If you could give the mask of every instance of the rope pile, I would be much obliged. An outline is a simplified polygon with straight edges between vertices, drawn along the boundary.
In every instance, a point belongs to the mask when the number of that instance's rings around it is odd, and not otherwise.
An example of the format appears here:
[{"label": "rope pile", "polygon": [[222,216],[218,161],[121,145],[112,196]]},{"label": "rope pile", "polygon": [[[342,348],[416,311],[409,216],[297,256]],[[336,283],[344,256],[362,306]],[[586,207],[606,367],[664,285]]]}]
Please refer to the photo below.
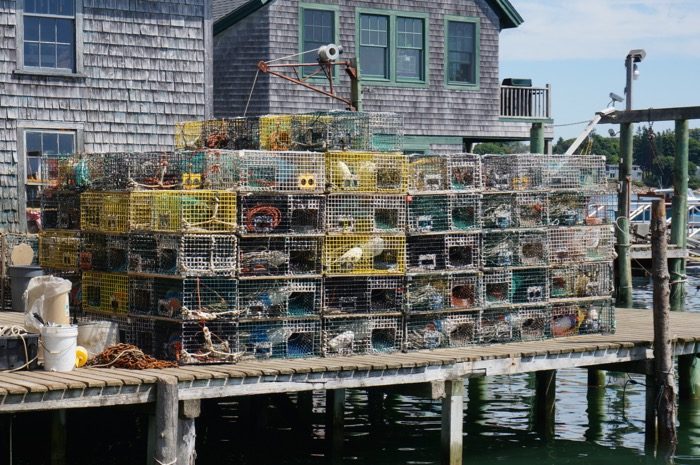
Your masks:
[{"label": "rope pile", "polygon": [[161,368],[174,368],[179,366],[174,362],[158,360],[145,354],[136,346],[129,344],[121,343],[109,347],[89,361],[88,365],[94,367],[109,367],[140,370],[144,369]]}]

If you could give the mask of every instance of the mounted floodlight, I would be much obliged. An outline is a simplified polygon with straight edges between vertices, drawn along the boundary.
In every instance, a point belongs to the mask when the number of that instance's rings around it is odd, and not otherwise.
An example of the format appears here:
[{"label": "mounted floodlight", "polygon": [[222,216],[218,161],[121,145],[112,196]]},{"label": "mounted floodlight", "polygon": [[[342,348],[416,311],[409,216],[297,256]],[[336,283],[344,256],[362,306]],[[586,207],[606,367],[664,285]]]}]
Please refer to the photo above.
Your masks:
[{"label": "mounted floodlight", "polygon": [[619,103],[624,101],[624,98],[613,92],[610,92],[609,96],[610,98],[613,102],[617,102]]},{"label": "mounted floodlight", "polygon": [[636,80],[639,78],[640,72],[637,64],[635,63],[633,66],[633,79]]},{"label": "mounted floodlight", "polygon": [[332,44],[325,45],[319,48],[318,53],[319,61],[324,62],[333,62],[339,59],[341,54],[343,50],[341,46],[331,43]]},{"label": "mounted floodlight", "polygon": [[633,49],[628,53],[627,58],[632,60],[633,63],[638,63],[642,61],[643,61],[646,56],[646,53],[644,49]]}]

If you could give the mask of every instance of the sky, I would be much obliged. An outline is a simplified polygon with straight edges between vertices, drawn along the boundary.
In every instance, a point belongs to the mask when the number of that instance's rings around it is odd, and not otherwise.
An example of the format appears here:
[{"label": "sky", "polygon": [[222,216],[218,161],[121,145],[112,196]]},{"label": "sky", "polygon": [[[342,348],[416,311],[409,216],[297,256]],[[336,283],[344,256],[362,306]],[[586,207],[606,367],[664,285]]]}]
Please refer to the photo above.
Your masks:
[{"label": "sky", "polygon": [[[557,126],[588,120],[608,105],[610,91],[623,96],[626,76],[625,58],[630,49],[643,48],[647,53],[645,60],[639,64],[640,77],[633,84],[633,109],[700,105],[700,92],[696,84],[700,77],[700,0],[510,0],[526,22],[517,28],[504,30],[501,34],[501,77],[516,77],[531,78],[535,86],[552,85],[552,106],[555,128],[555,137],[574,138],[585,128],[585,123],[568,126]],[[658,123],[653,126],[656,131],[673,128],[673,123]],[[605,135],[612,126],[600,126],[597,133]],[[700,127],[699,120],[689,122],[691,128]],[[624,102],[616,106],[624,110]]]}]

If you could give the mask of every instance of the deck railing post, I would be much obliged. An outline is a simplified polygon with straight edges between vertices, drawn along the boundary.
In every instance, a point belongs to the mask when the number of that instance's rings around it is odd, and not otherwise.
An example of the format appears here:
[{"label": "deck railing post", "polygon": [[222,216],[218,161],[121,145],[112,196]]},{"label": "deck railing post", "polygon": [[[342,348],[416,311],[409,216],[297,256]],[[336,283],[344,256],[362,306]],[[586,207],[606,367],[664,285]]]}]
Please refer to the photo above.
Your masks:
[{"label": "deck railing post", "polygon": [[445,381],[445,396],[442,402],[441,457],[441,465],[461,465],[463,452],[463,420],[464,398],[464,380],[461,378]]},{"label": "deck railing post", "polygon": [[538,433],[545,439],[553,439],[555,430],[555,409],[556,387],[556,370],[544,370],[542,371],[537,371],[535,375],[535,427]]},{"label": "deck railing post", "polygon": [[344,436],[344,421],[345,389],[326,390],[326,432],[328,444],[330,463],[340,463],[342,459]]}]

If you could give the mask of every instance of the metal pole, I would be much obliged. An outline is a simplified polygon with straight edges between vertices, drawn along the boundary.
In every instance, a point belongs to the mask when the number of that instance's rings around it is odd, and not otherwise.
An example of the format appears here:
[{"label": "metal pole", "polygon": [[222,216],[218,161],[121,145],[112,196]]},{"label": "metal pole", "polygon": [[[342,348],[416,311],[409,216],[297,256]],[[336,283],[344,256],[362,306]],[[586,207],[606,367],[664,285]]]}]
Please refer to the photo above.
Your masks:
[{"label": "metal pole", "polygon": [[616,237],[618,274],[616,306],[629,309],[632,305],[632,278],[630,252],[629,221],[630,211],[631,176],[633,157],[633,124],[625,123],[620,126],[620,160],[619,173],[620,189],[618,197],[618,203]]},{"label": "metal pole", "polygon": [[530,140],[530,153],[537,154],[545,154],[544,132],[544,128],[543,123],[533,123],[531,127]]},{"label": "metal pole", "polygon": [[625,65],[626,67],[626,86],[625,90],[626,100],[626,110],[628,111],[632,110],[632,98],[633,78],[634,58],[631,54],[626,57]]},{"label": "metal pole", "polygon": [[[675,122],[675,138],[676,152],[674,161],[673,174],[674,195],[672,201],[672,228],[670,242],[685,251],[687,240],[687,230],[688,208],[687,203],[688,177],[689,136],[687,120],[680,120]],[[671,310],[678,311],[683,310],[685,293],[685,258],[675,258],[670,261],[671,285]]]}]

